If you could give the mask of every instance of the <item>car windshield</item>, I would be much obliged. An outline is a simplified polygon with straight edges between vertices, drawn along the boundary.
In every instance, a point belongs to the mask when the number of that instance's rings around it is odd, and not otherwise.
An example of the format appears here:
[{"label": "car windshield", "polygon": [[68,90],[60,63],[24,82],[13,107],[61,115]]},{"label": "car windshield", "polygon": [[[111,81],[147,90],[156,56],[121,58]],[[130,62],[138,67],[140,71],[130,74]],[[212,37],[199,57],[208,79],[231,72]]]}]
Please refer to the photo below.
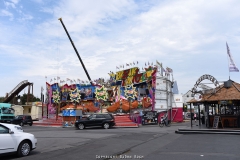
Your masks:
[{"label": "car windshield", "polygon": [[89,119],[96,118],[96,115],[95,114],[91,114],[88,118]]},{"label": "car windshield", "polygon": [[2,113],[5,114],[14,114],[14,109],[10,108],[2,108]]},{"label": "car windshield", "polygon": [[23,117],[24,116],[19,116],[19,115],[14,118],[19,119]]},{"label": "car windshield", "polygon": [[89,119],[91,119],[93,117],[92,113],[88,118]]}]

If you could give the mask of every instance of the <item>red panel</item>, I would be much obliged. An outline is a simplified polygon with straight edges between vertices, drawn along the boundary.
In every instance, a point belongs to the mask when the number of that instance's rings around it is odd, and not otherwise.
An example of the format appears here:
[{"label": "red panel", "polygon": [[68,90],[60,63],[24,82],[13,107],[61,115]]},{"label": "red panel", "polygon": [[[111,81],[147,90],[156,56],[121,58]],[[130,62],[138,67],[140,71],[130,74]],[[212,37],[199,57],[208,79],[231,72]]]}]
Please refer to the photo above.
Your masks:
[{"label": "red panel", "polygon": [[183,120],[183,109],[181,108],[173,108],[173,110],[172,115],[174,119],[173,118],[173,122],[182,122]]},{"label": "red panel", "polygon": [[[181,108],[173,108],[172,111],[173,122],[183,122],[183,109]],[[160,114],[159,112],[158,121],[159,122],[160,122],[162,115],[163,117],[166,112],[161,112]],[[169,109],[168,115],[169,119],[171,117],[171,113]]]}]

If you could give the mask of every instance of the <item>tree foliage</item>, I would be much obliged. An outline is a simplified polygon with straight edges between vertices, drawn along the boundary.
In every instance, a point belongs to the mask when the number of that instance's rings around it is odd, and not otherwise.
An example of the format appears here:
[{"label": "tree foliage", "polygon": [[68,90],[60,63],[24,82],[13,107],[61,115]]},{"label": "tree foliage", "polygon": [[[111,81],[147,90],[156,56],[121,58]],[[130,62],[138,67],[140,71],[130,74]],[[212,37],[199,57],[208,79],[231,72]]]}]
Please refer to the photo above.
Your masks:
[{"label": "tree foliage", "polygon": [[4,101],[5,97],[0,97],[0,103],[2,103]]},{"label": "tree foliage", "polygon": [[25,105],[27,101],[27,96],[28,98],[28,102],[33,102],[40,101],[40,99],[36,97],[32,94],[27,95],[29,94],[22,94],[24,95],[20,96],[21,104]]}]

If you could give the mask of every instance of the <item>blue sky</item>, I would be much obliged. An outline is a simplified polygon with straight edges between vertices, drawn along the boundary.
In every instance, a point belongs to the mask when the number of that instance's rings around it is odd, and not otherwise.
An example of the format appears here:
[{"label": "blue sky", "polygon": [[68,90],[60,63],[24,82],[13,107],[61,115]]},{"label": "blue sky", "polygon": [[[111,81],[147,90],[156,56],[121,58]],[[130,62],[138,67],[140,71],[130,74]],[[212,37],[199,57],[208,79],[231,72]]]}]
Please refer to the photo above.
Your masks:
[{"label": "blue sky", "polygon": [[[180,93],[185,93],[193,87],[198,78],[205,74],[209,74],[215,77],[219,81],[225,81],[229,78],[226,42],[227,41],[236,66],[240,69],[240,14],[239,10],[240,6],[240,2],[236,0],[211,1],[203,0],[196,1],[188,0],[176,0],[168,1],[164,0],[160,1],[156,0],[141,1],[121,0],[116,1],[104,0],[57,0],[2,0],[0,3],[0,59],[1,76],[0,83],[1,85],[0,96],[5,96],[6,93],[11,91],[17,84],[24,80],[34,83],[34,94],[40,98],[41,86],[45,86],[46,76],[48,82],[52,79],[58,76],[63,80],[67,78],[74,79],[88,80],[72,46],[58,18],[62,17],[64,23],[77,49],[85,64],[91,79],[104,78],[108,78],[109,71],[116,71],[116,67],[127,63],[139,61],[139,68],[144,67],[145,62],[155,63],[157,60],[163,63],[164,68],[169,67],[173,69],[173,75],[178,84]],[[230,75],[232,80],[240,82],[240,72],[231,72]]]}]

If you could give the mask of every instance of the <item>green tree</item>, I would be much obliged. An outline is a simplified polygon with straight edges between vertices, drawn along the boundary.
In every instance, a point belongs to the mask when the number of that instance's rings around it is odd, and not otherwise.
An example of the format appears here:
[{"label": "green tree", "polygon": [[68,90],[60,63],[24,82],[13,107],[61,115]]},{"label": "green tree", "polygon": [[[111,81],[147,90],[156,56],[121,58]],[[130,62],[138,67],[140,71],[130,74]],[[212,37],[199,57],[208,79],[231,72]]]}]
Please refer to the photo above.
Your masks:
[{"label": "green tree", "polygon": [[28,102],[36,102],[41,100],[39,98],[34,96],[33,94],[29,94],[29,97],[28,96],[28,94],[23,94],[20,98],[22,104],[25,105],[27,101],[27,97],[28,97]]},{"label": "green tree", "polygon": [[2,103],[4,101],[5,97],[0,97],[0,103]]}]

